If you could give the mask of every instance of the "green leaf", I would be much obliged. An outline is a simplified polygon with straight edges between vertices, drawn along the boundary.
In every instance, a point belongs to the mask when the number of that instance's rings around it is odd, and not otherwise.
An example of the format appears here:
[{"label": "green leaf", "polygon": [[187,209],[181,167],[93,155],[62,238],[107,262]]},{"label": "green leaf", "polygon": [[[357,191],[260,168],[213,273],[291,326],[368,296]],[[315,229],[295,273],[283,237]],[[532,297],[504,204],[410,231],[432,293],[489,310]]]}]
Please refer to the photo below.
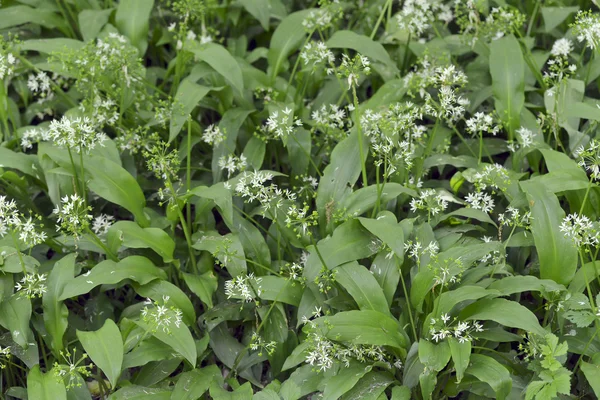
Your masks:
[{"label": "green leaf", "polygon": [[123,358],[123,342],[120,331],[114,321],[107,319],[104,324],[99,330],[91,332],[87,332],[76,330],[77,337],[93,363],[104,372],[111,384],[111,388],[115,388],[122,370]]},{"label": "green leaf", "polygon": [[[378,189],[376,185],[370,185],[370,186],[358,189],[346,197],[341,199],[339,207],[341,209],[345,209],[348,215],[361,215],[370,209],[376,204],[378,197]],[[417,195],[416,191],[405,187],[397,183],[391,182],[385,184],[379,198],[381,204],[386,204],[388,201],[393,200],[402,194],[407,194],[416,197]]]},{"label": "green leaf", "polygon": [[362,344],[386,346],[391,346],[400,349],[405,349],[408,344],[408,340],[406,334],[398,322],[392,317],[378,311],[366,310],[359,311],[348,311],[340,312],[330,317],[323,317],[316,320],[322,322],[326,319],[332,328],[327,333],[327,337],[333,340],[342,341],[347,341],[356,344]]},{"label": "green leaf", "polygon": [[339,372],[323,382],[325,388],[323,393],[322,400],[336,400],[354,387],[365,374],[369,372],[372,369],[361,363],[354,363],[347,367],[341,368]]},{"label": "green leaf", "polygon": [[185,47],[194,54],[197,60],[200,60],[205,62],[213,68],[217,73],[221,75],[237,90],[238,94],[243,94],[244,88],[244,83],[241,69],[236,60],[229,51],[219,44],[213,43],[200,44],[200,42],[192,41],[190,45]]},{"label": "green leaf", "polygon": [[306,38],[307,33],[302,23],[307,15],[313,10],[307,9],[290,14],[282,20],[274,32],[271,38],[268,55],[268,61],[270,68],[269,75],[272,82],[281,70],[283,62],[288,58],[290,54],[298,48]]},{"label": "green leaf", "polygon": [[81,49],[85,43],[78,40],[65,38],[53,38],[51,39],[33,39],[25,41],[20,45],[22,50],[30,50],[40,52],[38,53],[50,54],[54,52],[61,52],[65,50],[72,50],[76,51]]},{"label": "green leaf", "polygon": [[520,128],[520,114],[524,104],[524,76],[525,66],[523,57],[520,46],[518,42],[513,35],[508,35],[500,39],[491,42],[490,47],[489,65],[495,102],[495,108],[507,128],[512,132]]},{"label": "green leaf", "polygon": [[[237,234],[233,234],[221,235],[214,231],[208,232],[199,232],[192,237],[196,242],[191,246],[195,249],[208,251],[223,264],[232,277],[235,277],[246,273],[247,267],[244,250]],[[235,254],[235,257],[228,256],[222,250],[226,248],[230,252]]]},{"label": "green leaf", "polygon": [[392,389],[392,395],[391,400],[410,400],[411,398],[411,393],[410,389],[406,386],[394,386]]},{"label": "green leaf", "polygon": [[304,289],[302,285],[286,278],[274,276],[263,276],[260,286],[261,286],[261,292],[259,296],[261,299],[271,301],[276,301],[292,305],[297,307],[299,305],[302,295]]},{"label": "green leaf", "polygon": [[271,6],[268,0],[239,0],[239,3],[253,16],[258,20],[265,31],[269,31],[269,22],[271,11]]},{"label": "green leaf", "polygon": [[494,359],[487,356],[474,353],[471,356],[471,362],[465,373],[471,375],[484,382],[490,385],[496,394],[498,400],[506,399],[510,392],[512,387],[512,381],[508,370],[504,366]]},{"label": "green leaf", "polygon": [[465,341],[464,343],[460,343],[454,338],[450,337],[448,340],[449,345],[452,359],[456,373],[457,382],[460,383],[464,376],[464,373],[468,367],[470,362],[471,350],[471,341]]},{"label": "green leaf", "polygon": [[19,293],[15,293],[7,299],[4,299],[0,305],[0,325],[9,330],[12,338],[14,342],[24,349],[27,349],[30,341],[33,341],[33,333],[29,326],[32,310],[31,300]]},{"label": "green leaf", "polygon": [[138,48],[140,56],[145,54],[148,44],[147,39],[149,28],[149,21],[151,12],[154,4],[154,0],[121,0],[118,5],[115,17],[115,24],[119,31],[128,38],[134,46]]},{"label": "green leaf", "polygon": [[575,6],[569,7],[562,6],[560,7],[541,7],[541,12],[544,22],[544,31],[548,33],[555,29],[558,25],[562,23],[569,15],[579,10],[579,6]]},{"label": "green leaf", "polygon": [[17,153],[4,147],[0,147],[0,168],[10,168],[15,169],[40,180],[44,182],[43,171],[38,161],[36,156],[22,153]]},{"label": "green leaf", "polygon": [[78,16],[79,26],[83,39],[85,42],[95,39],[109,19],[114,9],[110,8],[109,9],[97,10],[87,9],[80,12]]},{"label": "green leaf", "polygon": [[168,333],[160,329],[152,330],[152,326],[150,326],[142,320],[134,321],[134,322],[143,329],[148,332],[149,332],[157,339],[171,347],[174,351],[184,357],[189,362],[192,367],[196,366],[197,352],[194,340],[191,333],[185,324],[180,324],[177,326],[173,324],[169,327],[170,331]]},{"label": "green leaf", "polygon": [[52,370],[44,374],[40,370],[39,365],[36,365],[27,372],[27,393],[28,399],[43,400],[67,400],[67,395],[64,383],[58,380]]},{"label": "green leaf", "polygon": [[221,372],[215,364],[201,369],[196,369],[180,374],[177,382],[171,396],[171,400],[194,400],[199,399],[208,390],[211,383],[215,381],[216,378],[221,376]]},{"label": "green leaf", "polygon": [[165,263],[173,262],[173,253],[175,248],[175,244],[172,238],[164,231],[158,228],[142,228],[137,223],[130,221],[118,221],[110,227],[107,236],[109,242],[118,243],[117,238],[123,240],[123,246],[129,248],[150,248],[160,255]]},{"label": "green leaf", "polygon": [[176,93],[169,130],[169,143],[172,142],[179,133],[193,110],[212,88],[199,85],[188,79],[184,79],[179,86]]},{"label": "green leaf", "polygon": [[85,169],[91,178],[88,184],[89,189],[101,197],[111,202],[123,207],[132,213],[139,224],[144,227],[151,224],[143,210],[146,204],[145,197],[138,183],[129,172],[117,164],[105,158],[99,157],[89,157],[84,162]]},{"label": "green leaf", "polygon": [[65,286],[59,298],[60,301],[88,293],[94,288],[100,285],[113,285],[127,279],[143,284],[148,283],[156,279],[166,279],[166,273],[154,265],[150,260],[145,257],[139,256],[130,256],[118,262],[114,262],[110,260],[106,260],[99,263],[90,270],[89,273],[83,274],[69,281]]},{"label": "green leaf", "polygon": [[[372,237],[370,233],[364,229],[358,220],[349,220],[336,228],[332,236],[322,240],[317,243],[320,252],[328,269],[332,269],[342,264],[368,257],[374,253],[374,249],[370,248]],[[323,264],[316,251],[312,250],[305,267],[304,275],[308,279],[312,281],[319,273]]]},{"label": "green leaf", "polygon": [[212,399],[217,400],[247,400],[252,399],[253,393],[252,387],[249,381],[241,386],[236,389],[232,392],[227,391],[221,387],[221,385],[214,381],[210,385],[210,395]]},{"label": "green leaf", "polygon": [[246,145],[244,149],[243,154],[246,158],[248,164],[256,170],[260,170],[262,166],[264,159],[266,148],[266,143],[260,138],[256,136],[252,136]]},{"label": "green leaf", "polygon": [[345,400],[377,400],[379,397],[394,380],[391,374],[386,372],[372,371],[367,374],[347,393],[340,399]]},{"label": "green leaf", "polygon": [[418,346],[418,353],[420,362],[428,369],[438,372],[445,368],[451,357],[451,353],[450,348],[447,342],[443,341],[439,344],[435,344],[425,339],[420,339]]},{"label": "green leaf", "polygon": [[530,310],[516,302],[500,298],[488,299],[479,300],[464,308],[459,317],[460,320],[491,320],[507,327],[517,328],[543,336],[547,333],[540,325],[536,316]]},{"label": "green leaf", "polygon": [[154,361],[164,360],[172,357],[172,348],[154,337],[151,337],[146,339],[138,345],[131,351],[124,355],[123,364],[123,370],[130,368],[142,366]]},{"label": "green leaf", "polygon": [[169,297],[169,305],[173,305],[182,311],[183,315],[183,322],[187,325],[193,325],[196,320],[196,316],[194,308],[188,295],[175,285],[165,280],[157,279],[142,285],[134,285],[136,292],[141,296],[152,299],[158,302],[162,302],[165,295]]},{"label": "green leaf", "polygon": [[366,56],[372,60],[384,64],[396,73],[398,69],[396,65],[392,60],[382,44],[374,41],[365,35],[361,35],[349,30],[340,30],[335,32],[331,38],[326,42],[327,48],[345,48],[354,50],[364,56]]},{"label": "green leaf", "polygon": [[381,216],[376,219],[359,218],[359,220],[364,227],[380,239],[392,250],[402,263],[404,259],[404,233],[401,225],[390,218],[381,218]]},{"label": "green leaf", "polygon": [[200,275],[196,275],[187,273],[183,273],[184,280],[192,292],[197,295],[200,299],[209,309],[213,307],[212,297],[218,286],[217,278],[212,270]]},{"label": "green leaf", "polygon": [[17,6],[7,7],[0,10],[0,29],[5,29],[28,23],[34,23],[50,29],[58,28],[64,33],[68,32],[67,23],[64,18],[62,18],[51,9],[33,8],[23,5],[19,5]]},{"label": "green leaf", "polygon": [[560,225],[565,214],[556,196],[538,183],[529,182],[520,184],[526,193],[532,216],[531,229],[535,243],[540,265],[540,278],[549,279],[561,284],[567,285],[573,279],[577,266],[577,251],[570,239],[566,237],[560,230]]},{"label": "green leaf", "polygon": [[589,384],[592,388],[596,396],[600,398],[600,367],[597,363],[593,364],[583,361],[582,360],[580,368],[583,373]]},{"label": "green leaf", "polygon": [[42,298],[44,325],[51,338],[51,347],[56,357],[59,357],[59,352],[64,349],[63,341],[63,337],[68,325],[67,316],[68,318],[68,310],[66,306],[59,298],[68,282],[74,279],[74,271],[76,258],[76,254],[72,253],[64,257],[56,263],[50,272],[47,281],[47,289]]},{"label": "green leaf", "polygon": [[335,279],[354,299],[361,310],[369,310],[378,311],[390,315],[388,304],[383,292],[373,275],[368,269],[358,264],[358,262],[354,261],[335,268]]},{"label": "green leaf", "polygon": [[170,400],[172,392],[168,389],[160,388],[151,388],[134,385],[130,385],[121,389],[109,396],[108,400]]}]

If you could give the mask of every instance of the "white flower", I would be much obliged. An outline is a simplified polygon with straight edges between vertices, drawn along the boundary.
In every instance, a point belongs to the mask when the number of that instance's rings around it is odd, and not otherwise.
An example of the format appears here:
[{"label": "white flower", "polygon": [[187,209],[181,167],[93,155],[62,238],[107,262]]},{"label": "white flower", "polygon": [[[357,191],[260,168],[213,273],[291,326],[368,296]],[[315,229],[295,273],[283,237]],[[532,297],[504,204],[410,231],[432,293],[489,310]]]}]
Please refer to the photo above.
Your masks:
[{"label": "white flower", "polygon": [[493,124],[493,119],[491,115],[478,112],[471,118],[466,121],[466,126],[467,130],[470,134],[474,136],[483,133],[490,133],[495,136],[498,132],[500,130],[499,126]]},{"label": "white flower", "polygon": [[562,38],[555,41],[555,42],[552,48],[551,53],[553,56],[565,56],[565,57],[569,55],[573,49],[573,46],[572,41],[566,38]]},{"label": "white flower", "polygon": [[247,302],[257,301],[262,292],[261,286],[262,278],[258,277],[255,277],[253,273],[246,275],[240,275],[230,280],[225,283],[225,293],[228,299],[231,298],[239,298]]},{"label": "white flower", "polygon": [[96,235],[102,236],[106,234],[114,222],[114,217],[104,214],[102,214],[95,218],[92,224],[92,229]]},{"label": "white flower", "polygon": [[519,136],[520,141],[522,146],[526,148],[527,147],[531,146],[533,143],[533,138],[534,136],[532,131],[524,127],[520,127],[516,132]]},{"label": "white flower", "polygon": [[202,136],[202,140],[206,143],[212,145],[216,145],[220,144],[224,140],[225,136],[221,129],[217,126],[211,123],[204,131]]},{"label": "white flower", "polygon": [[580,10],[576,16],[576,20],[573,27],[573,31],[579,42],[586,42],[588,47],[595,49],[599,43],[600,37],[600,19],[597,14],[593,13],[590,11],[582,11]]},{"label": "white flower", "polygon": [[46,274],[27,273],[20,281],[15,284],[15,290],[21,294],[21,295],[31,299],[38,297],[41,298],[44,293],[46,293],[47,288],[44,282],[45,282],[47,277]]},{"label": "white flower", "polygon": [[242,171],[246,168],[247,164],[246,156],[242,154],[238,158],[235,154],[231,154],[227,156],[221,156],[218,161],[218,165],[221,170],[227,170],[229,178],[235,171]]},{"label": "white flower", "polygon": [[494,201],[492,197],[488,194],[484,192],[477,192],[473,193],[469,193],[465,199],[465,201],[469,204],[470,208],[476,209],[488,213],[492,211],[494,207]]},{"label": "white flower", "polygon": [[54,141],[57,146],[70,148],[76,150],[78,153],[82,151],[89,153],[99,143],[102,147],[104,142],[107,138],[103,132],[98,132],[94,127],[91,120],[87,117],[72,119],[64,115],[61,120],[53,120],[50,125],[49,129],[47,133],[49,138]]},{"label": "white flower", "polygon": [[64,196],[61,200],[61,204],[56,206],[52,212],[58,217],[57,231],[63,230],[77,238],[89,227],[89,223],[93,217],[88,213],[90,209],[85,206],[85,202],[77,193],[70,196]]},{"label": "white flower", "polygon": [[596,247],[600,242],[600,230],[598,224],[593,222],[586,216],[574,213],[566,216],[561,223],[560,228],[564,235],[572,240],[577,247],[588,246]]}]

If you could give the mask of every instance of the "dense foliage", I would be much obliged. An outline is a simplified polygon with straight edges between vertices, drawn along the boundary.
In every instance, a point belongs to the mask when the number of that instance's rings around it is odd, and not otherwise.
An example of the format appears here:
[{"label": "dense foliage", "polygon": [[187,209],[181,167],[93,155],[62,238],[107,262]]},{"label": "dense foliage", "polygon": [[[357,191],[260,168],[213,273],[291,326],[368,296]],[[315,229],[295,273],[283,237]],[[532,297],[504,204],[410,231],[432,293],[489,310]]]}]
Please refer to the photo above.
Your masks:
[{"label": "dense foliage", "polygon": [[144,399],[373,399],[508,398],[512,399],[595,398],[600,395],[600,209],[600,80],[600,16],[594,2],[583,0],[119,0],[3,0],[0,19],[0,398],[33,400]]}]

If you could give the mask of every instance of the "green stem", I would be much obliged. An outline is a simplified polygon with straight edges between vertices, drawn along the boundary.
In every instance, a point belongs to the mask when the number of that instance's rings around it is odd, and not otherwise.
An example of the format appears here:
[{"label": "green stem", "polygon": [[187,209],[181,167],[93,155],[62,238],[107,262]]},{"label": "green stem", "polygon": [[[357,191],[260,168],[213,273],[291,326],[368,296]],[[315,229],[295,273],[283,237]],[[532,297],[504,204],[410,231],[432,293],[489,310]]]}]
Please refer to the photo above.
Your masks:
[{"label": "green stem", "polygon": [[352,85],[352,91],[354,103],[356,121],[356,125],[358,134],[358,141],[361,164],[362,175],[363,187],[367,187],[368,185],[367,175],[366,168],[366,160],[364,155],[363,142],[363,135],[360,120],[360,112],[358,106],[358,100],[356,92],[356,88],[355,85]]},{"label": "green stem", "polygon": [[81,187],[80,189],[80,184],[77,171],[77,168],[75,164],[70,146],[67,146],[68,153],[73,169],[75,183],[74,184],[74,189],[77,194],[81,194],[82,192]]},{"label": "green stem", "polygon": [[191,235],[187,224],[181,208],[179,204],[178,200],[175,195],[175,191],[172,184],[171,180],[167,178],[167,186],[171,193],[173,197],[175,207],[176,207],[177,211],[187,244],[189,255],[193,270],[196,271],[196,260],[192,245]]},{"label": "green stem", "polygon": [[[186,174],[186,193],[189,193],[191,189],[191,149],[192,145],[191,134],[191,116],[188,116],[187,144]],[[192,233],[192,220],[191,205],[189,201],[186,201],[186,212],[188,227],[189,232]]]},{"label": "green stem", "polygon": [[588,183],[584,197],[579,211],[579,215],[583,215],[583,211],[591,189],[593,183],[591,179]]},{"label": "green stem", "polygon": [[418,341],[418,336],[416,330],[416,328],[412,313],[410,301],[409,294],[407,290],[405,282],[400,266],[399,267],[400,273],[400,277],[404,293],[406,300],[407,306],[407,310],[409,315],[409,319],[411,324],[412,331],[414,336],[414,341]]},{"label": "green stem", "polygon": [[382,9],[370,36],[370,39],[373,40],[386,12],[386,8],[391,7],[392,0],[387,0]]},{"label": "green stem", "polygon": [[15,248],[24,274],[26,275],[27,273],[26,267],[21,253],[19,244],[14,231],[11,227],[10,232],[11,236],[15,245]]},{"label": "green stem", "polygon": [[88,233],[96,245],[98,245],[105,253],[108,258],[115,262],[118,262],[119,260],[116,254],[110,250],[94,232],[88,227],[86,227],[84,232]]}]

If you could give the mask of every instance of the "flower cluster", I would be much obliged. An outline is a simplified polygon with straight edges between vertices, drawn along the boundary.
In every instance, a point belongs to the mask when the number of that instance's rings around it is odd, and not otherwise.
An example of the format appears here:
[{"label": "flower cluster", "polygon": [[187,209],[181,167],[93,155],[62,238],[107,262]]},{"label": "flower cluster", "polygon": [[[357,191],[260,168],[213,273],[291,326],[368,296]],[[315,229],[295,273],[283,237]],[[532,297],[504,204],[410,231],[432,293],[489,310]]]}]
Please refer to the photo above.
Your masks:
[{"label": "flower cluster", "polygon": [[428,255],[432,260],[436,257],[439,251],[439,244],[435,241],[431,241],[425,247],[420,241],[407,240],[404,244],[404,249],[408,256],[416,262],[417,266],[420,266],[421,258],[424,255]]},{"label": "flower cluster", "polygon": [[18,236],[19,239],[29,247],[43,243],[47,238],[47,234],[40,229],[44,226],[38,226],[35,222],[33,216],[26,216],[18,210],[15,200],[9,200],[4,196],[0,196],[0,238],[8,234]]},{"label": "flower cluster", "polygon": [[597,13],[592,13],[591,10],[585,11],[580,10],[577,14],[574,24],[571,25],[574,34],[579,42],[586,42],[587,47],[595,50],[600,42],[600,18]]},{"label": "flower cluster", "polygon": [[287,215],[285,221],[287,227],[293,229],[299,239],[306,235],[311,235],[310,226],[318,226],[318,215],[316,211],[309,213],[310,208],[306,203],[302,208],[298,208],[296,204],[292,204],[288,209]]},{"label": "flower cluster", "polygon": [[27,273],[23,277],[20,281],[15,284],[15,290],[21,295],[30,299],[37,298],[41,298],[43,294],[47,292],[47,287],[45,283],[47,278],[47,274]]},{"label": "flower cluster", "polygon": [[501,127],[499,125],[495,124],[492,115],[481,113],[483,112],[478,112],[471,118],[466,121],[466,126],[467,132],[474,136],[478,136],[484,133],[495,135],[499,132]]},{"label": "flower cluster", "polygon": [[225,133],[217,126],[211,123],[204,131],[202,137],[202,141],[210,145],[214,145],[215,146],[221,143],[225,138]]},{"label": "flower cluster", "polygon": [[13,73],[18,61],[14,54],[10,50],[10,48],[4,40],[0,39],[0,81],[2,81],[6,78],[9,78]]},{"label": "flower cluster", "polygon": [[32,94],[36,95],[38,104],[42,104],[50,100],[54,97],[54,93],[51,86],[51,79],[45,72],[41,71],[36,75],[30,74],[28,78],[27,85]]},{"label": "flower cluster", "polygon": [[6,363],[11,357],[11,351],[10,347],[4,347],[0,346],[0,370],[6,368]]},{"label": "flower cluster", "polygon": [[266,351],[269,356],[275,353],[277,342],[273,341],[266,342],[257,332],[254,332],[251,338],[250,349],[254,351],[258,351],[258,355],[261,356],[263,355],[263,351]]},{"label": "flower cluster", "polygon": [[294,119],[293,110],[287,107],[282,110],[276,110],[270,113],[265,125],[261,129],[267,136],[269,138],[287,139],[289,135],[293,134],[294,127],[302,126],[302,121],[298,118]]},{"label": "flower cluster", "polygon": [[427,0],[408,0],[403,2],[402,8],[396,17],[399,28],[406,30],[415,38],[419,38],[429,31],[433,23],[437,20],[441,21],[445,23],[450,23],[454,17],[453,13],[449,5],[442,2]]},{"label": "flower cluster", "polygon": [[105,214],[101,214],[93,220],[92,226],[92,230],[95,234],[99,236],[103,236],[107,233],[109,228],[111,227],[114,222],[114,217]]},{"label": "flower cluster", "polygon": [[61,199],[61,203],[54,208],[53,212],[57,217],[57,231],[64,231],[65,233],[73,235],[76,239],[89,228],[90,222],[92,219],[92,215],[88,213],[92,210],[91,207],[86,207],[85,200],[76,194],[69,196],[65,196]]},{"label": "flower cluster", "polygon": [[429,215],[436,215],[440,213],[446,209],[448,205],[447,200],[442,197],[436,190],[432,189],[425,189],[420,193],[418,198],[413,198],[410,203],[411,211],[415,212],[418,210],[426,210]]},{"label": "flower cluster", "polygon": [[469,193],[465,199],[468,204],[469,208],[480,210],[484,212],[489,213],[493,211],[494,205],[494,201],[491,195],[484,192],[475,192],[473,193]]},{"label": "flower cluster", "polygon": [[[267,186],[263,185],[274,177],[271,172],[262,171],[246,172],[239,175],[239,179],[236,185],[235,190],[236,194],[242,197],[249,203],[257,200],[262,206],[262,211],[265,216],[270,211],[280,209],[285,201],[292,201],[296,199],[296,194],[287,189],[282,189],[273,183]],[[276,218],[272,214],[271,218]]]},{"label": "flower cluster", "polygon": [[90,376],[93,366],[92,362],[86,365],[85,362],[89,357],[85,352],[78,360],[77,355],[77,350],[75,347],[72,354],[69,350],[64,351],[60,351],[60,355],[63,360],[61,363],[55,362],[53,366],[54,375],[61,382],[65,383],[66,389],[71,389],[75,387],[81,387],[85,378]]},{"label": "flower cluster", "polygon": [[225,293],[228,299],[233,298],[240,299],[246,302],[253,302],[258,303],[262,290],[261,286],[262,278],[256,276],[252,273],[249,274],[237,276],[225,283]]},{"label": "flower cluster", "polygon": [[508,170],[499,164],[486,164],[481,170],[476,172],[473,176],[472,181],[477,191],[481,191],[486,190],[489,186],[492,190],[492,193],[495,193],[495,190],[505,191],[511,182],[509,175]]},{"label": "flower cluster", "polygon": [[177,174],[179,170],[180,161],[177,149],[170,149],[169,144],[161,140],[157,140],[147,149],[142,152],[146,161],[149,170],[159,179],[166,181],[170,180],[173,181],[178,180]]},{"label": "flower cluster", "polygon": [[343,13],[343,9],[338,0],[319,0],[318,3],[320,7],[317,9],[311,10],[308,15],[304,19],[302,24],[307,32],[313,32],[316,30],[324,30],[330,28],[334,23],[340,19]]},{"label": "flower cluster", "polygon": [[474,338],[473,333],[483,332],[483,325],[477,321],[459,321],[456,317],[452,318],[449,314],[443,314],[439,319],[431,317],[429,331],[431,337],[436,343],[444,340],[449,337],[453,337],[459,341],[459,343],[471,342]]},{"label": "flower cluster", "polygon": [[164,333],[170,334],[173,326],[179,328],[182,323],[182,311],[178,308],[174,306],[167,306],[170,299],[170,297],[166,295],[162,295],[162,304],[149,298],[144,302],[145,306],[141,312],[142,320],[150,326],[150,331],[156,332],[160,329]]},{"label": "flower cluster", "polygon": [[560,228],[564,235],[572,240],[577,248],[584,246],[589,247],[597,247],[600,242],[600,224],[598,221],[594,222],[584,215],[578,215],[577,212],[566,216],[561,223]]},{"label": "flower cluster", "polygon": [[242,154],[239,157],[233,154],[226,156],[221,156],[218,161],[218,165],[221,170],[227,170],[228,178],[237,171],[243,171],[247,166],[247,161],[246,156]]},{"label": "flower cluster", "polygon": [[529,211],[521,213],[518,209],[510,206],[507,207],[505,213],[498,214],[498,220],[501,225],[510,227],[514,228],[518,227],[526,229],[530,229],[531,218],[531,212]]},{"label": "flower cluster", "polygon": [[305,45],[300,54],[300,58],[302,59],[304,65],[311,68],[311,72],[315,72],[320,66],[325,65],[331,66],[335,62],[335,57],[332,51],[328,48],[324,42],[318,41],[320,42],[309,42]]},{"label": "flower cluster", "polygon": [[[361,75],[370,75],[371,71],[370,60],[365,56],[358,54],[352,59],[345,54],[343,54],[341,64],[335,72],[339,78],[346,78],[349,88],[358,87],[359,79]],[[328,73],[332,73],[334,69],[328,69]]]},{"label": "flower cluster", "polygon": [[107,137],[104,133],[96,130],[91,119],[87,117],[70,118],[64,115],[61,120],[53,120],[50,125],[47,133],[47,137],[60,147],[65,147],[76,150],[78,153],[83,152],[88,154],[98,145],[102,146]]},{"label": "flower cluster", "polygon": [[600,180],[600,141],[593,139],[588,143],[587,147],[581,146],[574,151],[574,155],[578,160],[578,165],[584,168],[588,172],[589,172],[593,180]]}]

